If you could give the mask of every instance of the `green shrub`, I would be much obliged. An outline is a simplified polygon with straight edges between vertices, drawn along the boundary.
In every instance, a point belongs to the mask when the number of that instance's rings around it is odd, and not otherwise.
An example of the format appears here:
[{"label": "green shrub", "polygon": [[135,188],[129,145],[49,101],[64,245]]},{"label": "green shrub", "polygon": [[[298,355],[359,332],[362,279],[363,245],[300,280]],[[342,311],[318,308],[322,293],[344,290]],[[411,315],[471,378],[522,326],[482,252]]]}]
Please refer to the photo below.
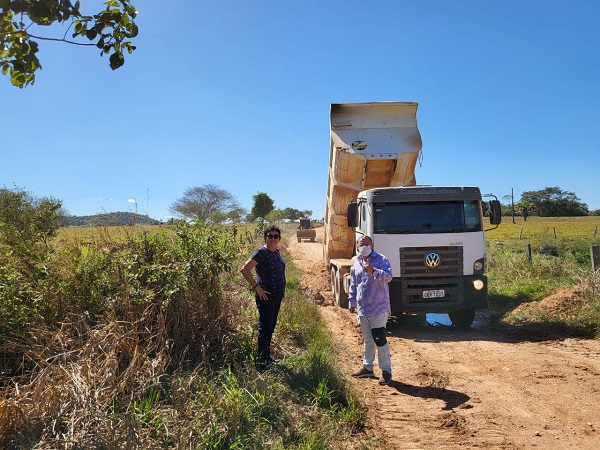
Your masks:
[{"label": "green shrub", "polygon": [[12,191],[3,187],[0,191],[0,343],[6,333],[22,330],[27,323],[39,314],[44,304],[46,280],[48,276],[48,266],[51,261],[50,239],[55,235],[59,225],[61,202],[50,198],[36,198],[26,191],[16,188]]}]

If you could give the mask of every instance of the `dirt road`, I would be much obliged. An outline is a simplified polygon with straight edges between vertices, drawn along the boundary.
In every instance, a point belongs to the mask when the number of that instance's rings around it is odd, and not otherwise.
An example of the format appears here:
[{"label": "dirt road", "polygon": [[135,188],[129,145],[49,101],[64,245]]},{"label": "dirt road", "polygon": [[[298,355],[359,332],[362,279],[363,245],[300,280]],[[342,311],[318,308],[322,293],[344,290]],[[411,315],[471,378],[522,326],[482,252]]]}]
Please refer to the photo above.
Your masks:
[{"label": "dirt road", "polygon": [[[475,325],[468,330],[422,324],[410,326],[391,325],[388,329],[393,368],[393,380],[389,386],[379,386],[376,379],[348,379],[368,407],[374,434],[380,437],[381,448],[410,450],[415,449],[504,449],[600,450],[600,342],[545,334],[522,329],[516,330],[492,325],[484,314],[478,314]],[[287,247],[296,264],[306,270],[301,283],[310,297],[322,305],[322,311],[339,346],[339,365],[347,375],[362,365],[362,339],[354,317],[347,311],[331,305],[327,272],[322,261],[322,227],[317,232],[317,242],[297,243],[295,239],[288,239]]]}]

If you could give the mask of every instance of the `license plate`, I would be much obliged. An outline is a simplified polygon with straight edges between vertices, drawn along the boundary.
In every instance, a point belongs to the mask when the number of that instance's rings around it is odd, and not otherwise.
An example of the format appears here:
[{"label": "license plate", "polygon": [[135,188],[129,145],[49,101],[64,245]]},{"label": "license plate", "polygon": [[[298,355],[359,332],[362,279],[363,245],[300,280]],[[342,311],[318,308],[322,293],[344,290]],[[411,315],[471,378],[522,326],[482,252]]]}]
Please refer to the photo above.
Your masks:
[{"label": "license plate", "polygon": [[445,297],[445,290],[441,289],[442,290],[424,290],[422,294],[423,299],[424,298],[440,298]]}]

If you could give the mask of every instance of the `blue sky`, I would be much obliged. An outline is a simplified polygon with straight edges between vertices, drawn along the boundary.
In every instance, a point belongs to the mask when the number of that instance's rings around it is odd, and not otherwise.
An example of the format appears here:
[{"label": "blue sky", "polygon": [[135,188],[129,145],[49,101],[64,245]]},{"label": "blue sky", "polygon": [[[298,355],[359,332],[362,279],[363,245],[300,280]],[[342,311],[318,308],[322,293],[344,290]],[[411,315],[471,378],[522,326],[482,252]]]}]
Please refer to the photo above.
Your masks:
[{"label": "blue sky", "polygon": [[[43,42],[39,54],[43,66],[34,85],[21,90],[11,86],[8,77],[0,77],[1,131],[0,186],[24,188],[36,195],[60,198],[68,212],[76,216],[115,211],[133,211],[166,221],[170,207],[189,187],[215,184],[231,192],[246,209],[252,208],[252,195],[265,191],[279,208],[311,209],[315,219],[324,215],[328,164],[330,102],[417,101],[417,121],[423,140],[422,165],[416,168],[417,183],[435,185],[474,185],[501,198],[513,191],[517,202],[522,192],[556,186],[574,193],[592,210],[600,208],[600,196],[597,181],[600,174],[600,2],[586,1],[397,0],[393,1],[259,1],[137,0],[139,34],[136,51],[113,73],[96,49]],[[97,12],[99,1],[83,1],[85,13]]]}]

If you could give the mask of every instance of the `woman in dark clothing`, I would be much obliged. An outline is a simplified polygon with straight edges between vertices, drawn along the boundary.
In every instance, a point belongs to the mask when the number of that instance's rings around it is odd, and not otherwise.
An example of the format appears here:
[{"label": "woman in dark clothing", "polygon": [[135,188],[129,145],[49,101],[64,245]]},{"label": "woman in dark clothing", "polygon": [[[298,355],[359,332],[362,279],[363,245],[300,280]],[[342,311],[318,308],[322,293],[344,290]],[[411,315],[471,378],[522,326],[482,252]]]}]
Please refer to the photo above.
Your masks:
[{"label": "woman in dark clothing", "polygon": [[[279,228],[275,226],[270,226],[264,232],[265,245],[256,250],[241,269],[241,273],[250,284],[251,289],[255,291],[255,299],[259,314],[258,327],[258,347],[257,351],[261,365],[265,366],[274,362],[270,353],[270,347],[272,336],[274,332],[281,303],[285,293],[286,280],[285,275],[285,263],[279,252],[278,246],[281,236]],[[254,268],[256,273],[255,279],[251,272]]]}]

